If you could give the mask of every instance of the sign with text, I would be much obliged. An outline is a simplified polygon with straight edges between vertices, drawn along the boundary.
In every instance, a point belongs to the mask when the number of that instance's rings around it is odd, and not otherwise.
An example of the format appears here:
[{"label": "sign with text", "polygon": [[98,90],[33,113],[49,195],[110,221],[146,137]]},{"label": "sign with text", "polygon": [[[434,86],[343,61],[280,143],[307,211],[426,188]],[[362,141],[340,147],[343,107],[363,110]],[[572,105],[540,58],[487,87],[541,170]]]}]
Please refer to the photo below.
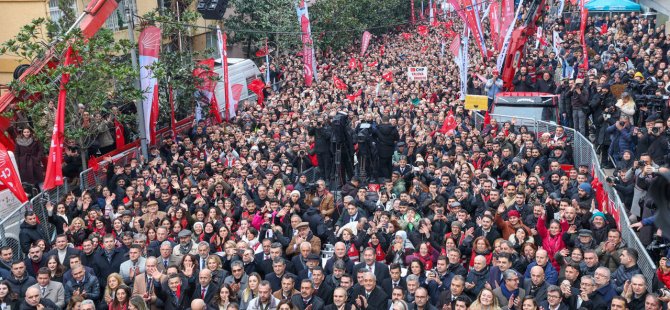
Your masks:
[{"label": "sign with text", "polygon": [[486,96],[474,95],[466,95],[465,100],[465,108],[469,110],[475,110],[479,111],[484,110],[488,110],[488,97]]},{"label": "sign with text", "polygon": [[409,81],[427,81],[428,79],[428,72],[427,67],[408,67],[408,77]]}]

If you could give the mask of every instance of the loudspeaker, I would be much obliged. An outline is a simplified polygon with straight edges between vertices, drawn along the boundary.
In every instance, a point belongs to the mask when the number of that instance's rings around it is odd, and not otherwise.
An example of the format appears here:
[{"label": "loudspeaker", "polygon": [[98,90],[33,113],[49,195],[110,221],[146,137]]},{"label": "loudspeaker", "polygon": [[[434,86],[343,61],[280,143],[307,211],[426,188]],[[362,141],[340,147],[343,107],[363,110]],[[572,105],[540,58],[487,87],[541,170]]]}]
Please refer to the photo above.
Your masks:
[{"label": "loudspeaker", "polygon": [[223,19],[223,17],[227,8],[228,0],[198,0],[196,8],[198,12],[202,15],[204,19],[219,20]]}]

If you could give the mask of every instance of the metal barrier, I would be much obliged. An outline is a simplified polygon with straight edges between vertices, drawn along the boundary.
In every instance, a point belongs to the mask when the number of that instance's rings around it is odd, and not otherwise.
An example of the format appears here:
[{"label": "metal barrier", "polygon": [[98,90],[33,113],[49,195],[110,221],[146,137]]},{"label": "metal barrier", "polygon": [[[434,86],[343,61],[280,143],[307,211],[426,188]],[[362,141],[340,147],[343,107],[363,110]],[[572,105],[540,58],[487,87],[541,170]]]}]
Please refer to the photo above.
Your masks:
[{"label": "metal barrier", "polygon": [[[82,191],[91,189],[97,186],[106,184],[107,180],[107,175],[105,170],[110,163],[106,161],[98,162],[99,168],[97,172],[90,168],[85,170],[80,173],[80,187]],[[129,164],[132,159],[138,158],[141,152],[139,147],[134,147],[112,157],[112,160],[115,165],[124,165]]]},{"label": "metal barrier", "polygon": [[30,207],[37,216],[39,220],[40,225],[44,232],[46,232],[49,239],[48,242],[52,242],[55,238],[56,233],[56,229],[54,225],[50,223],[47,208],[47,204],[51,203],[55,207],[69,192],[68,180],[64,179],[63,185],[47,191],[43,191],[30,200]]},{"label": "metal barrier", "polygon": [[[618,222],[622,237],[627,246],[636,249],[639,254],[638,264],[649,286],[652,287],[652,282],[655,276],[656,270],[656,266],[635,232],[630,227],[630,223],[627,212],[616,190],[604,182],[607,176],[601,168],[595,149],[592,143],[580,133],[571,128],[563,126],[566,135],[572,140],[573,160],[575,165],[585,165],[592,168],[593,173],[602,183],[604,191],[606,191],[613,204],[614,211],[618,212]],[[531,123],[524,119],[523,124],[539,135],[546,132],[553,133],[558,125],[553,123],[535,120]],[[508,122],[514,119],[518,120],[523,118],[503,115],[490,114],[492,119],[496,119],[499,123]],[[479,129],[483,125],[484,115],[475,112],[474,117],[475,124]],[[600,206],[604,209],[608,206]]]}]

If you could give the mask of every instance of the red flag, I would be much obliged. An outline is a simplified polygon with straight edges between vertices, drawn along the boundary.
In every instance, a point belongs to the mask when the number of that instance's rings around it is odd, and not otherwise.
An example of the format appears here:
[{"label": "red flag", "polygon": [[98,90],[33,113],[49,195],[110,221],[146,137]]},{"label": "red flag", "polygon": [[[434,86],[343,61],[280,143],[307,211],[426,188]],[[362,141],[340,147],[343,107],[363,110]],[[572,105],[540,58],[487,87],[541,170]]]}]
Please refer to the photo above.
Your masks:
[{"label": "red flag", "polygon": [[608,27],[607,23],[603,23],[601,26],[601,27],[600,31],[602,35],[605,35],[608,31]]},{"label": "red flag", "polygon": [[266,57],[264,56],[268,55],[268,50],[267,45],[266,47],[260,48],[260,49],[255,52],[256,57]]},{"label": "red flag", "polygon": [[216,96],[212,96],[211,100],[210,113],[215,119],[217,123],[221,123],[223,121],[222,118],[219,108],[218,102],[216,98]]},{"label": "red flag", "polygon": [[169,96],[168,98],[170,106],[171,118],[171,123],[172,139],[176,139],[177,135],[176,124],[175,112],[174,103],[173,88],[171,84],[169,84],[168,87]]},{"label": "red flag", "polygon": [[484,125],[489,125],[491,122],[491,117],[489,113],[489,112],[488,110],[485,114],[484,119]]},{"label": "red flag", "polygon": [[379,64],[378,63],[377,61],[373,61],[375,62],[368,63],[367,66],[370,67],[375,67]]},{"label": "red flag", "polygon": [[463,0],[462,9],[466,17],[464,21],[469,29],[471,33],[472,33],[479,48],[483,58],[487,59],[488,57],[485,44],[481,30],[478,26],[479,17],[471,0]]},{"label": "red flag", "polygon": [[588,17],[588,9],[584,5],[585,0],[580,3],[581,10],[580,19],[581,17],[580,26],[580,41],[582,45],[583,53],[582,51],[583,57],[583,62],[582,66],[586,72],[589,68],[588,59],[588,48],[585,39],[586,26]]},{"label": "red flag", "polygon": [[[52,135],[50,148],[45,177],[43,185],[44,190],[49,190],[54,188],[63,184],[62,163],[62,157],[64,138],[64,128],[65,120],[66,98],[67,94],[66,85],[68,84],[70,77],[70,73],[64,72],[61,77],[57,108]],[[66,53],[63,65],[66,67],[72,65],[72,56],[73,50],[71,46],[69,46]]]},{"label": "red flag", "polygon": [[[9,155],[6,146],[0,143],[0,183],[10,190],[22,204],[28,200],[27,196],[22,186],[19,176]],[[60,165],[58,168],[62,172]],[[62,176],[61,178],[61,185],[62,183]]]},{"label": "red flag", "polygon": [[490,3],[489,15],[490,31],[490,36],[493,43],[494,50],[499,50],[499,45],[498,47],[499,41],[498,37],[502,30],[500,20],[500,9],[499,4],[496,0]]},{"label": "red flag", "polygon": [[382,78],[386,79],[385,80],[389,82],[393,82],[393,72],[391,71],[389,71],[385,73],[382,76]]},{"label": "red flag", "polygon": [[425,36],[429,35],[428,34],[428,27],[423,25],[417,27],[417,31],[420,35]]},{"label": "red flag", "polygon": [[216,99],[214,92],[219,76],[213,71],[215,63],[213,58],[209,58],[199,62],[193,72],[193,75],[196,79],[196,97],[203,103],[210,105],[210,112],[214,117],[217,123],[222,123],[222,118],[219,109],[218,101]]},{"label": "red flag", "polygon": [[362,89],[359,89],[357,92],[351,95],[347,95],[346,98],[351,101],[353,101],[360,96],[361,96],[362,92]]},{"label": "red flag", "polygon": [[116,148],[120,148],[124,146],[125,144],[125,135],[124,137],[125,131],[123,126],[116,118],[114,121],[115,128],[116,144]]},{"label": "red flag", "polygon": [[424,45],[421,49],[421,53],[423,53],[428,49],[428,45]]},{"label": "red flag", "polygon": [[338,77],[336,76],[333,77],[334,86],[338,89],[343,90],[347,90],[348,88],[348,87],[345,82]]},{"label": "red flag", "polygon": [[445,30],[451,30],[453,26],[453,22],[451,21],[445,21],[447,22],[443,22],[443,26],[445,27]]},{"label": "red flag", "polygon": [[[515,19],[514,0],[502,0],[500,7],[500,21],[499,21],[501,32],[497,35],[498,41],[495,46],[497,46],[498,52],[502,48],[505,38],[505,36],[503,32],[507,30],[514,21]],[[567,20],[565,24],[568,24]]]},{"label": "red flag", "polygon": [[369,45],[372,34],[367,31],[365,31],[362,36],[360,57],[363,57]]},{"label": "red flag", "polygon": [[384,56],[385,48],[386,47],[382,44],[380,47],[380,56]]},{"label": "red flag", "polygon": [[405,40],[409,40],[411,38],[411,34],[409,33],[402,33],[402,35]]},{"label": "red flag", "polygon": [[456,121],[452,111],[449,111],[446,118],[445,119],[441,128],[439,131],[440,133],[445,134],[449,133],[453,134],[453,130],[457,127]]},{"label": "red flag", "polygon": [[353,70],[356,68],[356,64],[357,62],[355,58],[353,57],[351,57],[349,61],[349,67],[352,71]]},{"label": "red flag", "polygon": [[263,107],[264,95],[263,90],[265,87],[265,85],[262,80],[258,79],[254,79],[251,83],[248,84],[248,89],[255,93],[257,96],[257,103],[262,107]]},{"label": "red flag", "polygon": [[91,168],[94,172],[98,172],[99,170],[99,164],[97,158],[94,156],[90,156],[89,160],[88,161],[88,167]]}]

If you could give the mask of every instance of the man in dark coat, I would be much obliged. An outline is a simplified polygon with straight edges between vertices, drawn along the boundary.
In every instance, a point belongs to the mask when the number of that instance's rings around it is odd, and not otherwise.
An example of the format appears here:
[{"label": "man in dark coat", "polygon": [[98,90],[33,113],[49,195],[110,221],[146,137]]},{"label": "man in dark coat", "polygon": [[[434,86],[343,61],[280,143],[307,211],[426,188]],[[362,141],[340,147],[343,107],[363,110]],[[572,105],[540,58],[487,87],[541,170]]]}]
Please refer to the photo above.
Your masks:
[{"label": "man in dark coat", "polygon": [[103,237],[103,249],[94,257],[94,270],[99,279],[104,279],[105,281],[110,274],[119,270],[122,263],[127,260],[122,250],[115,247],[116,241],[112,235],[108,234]]},{"label": "man in dark coat", "polygon": [[355,288],[353,294],[355,303],[359,308],[366,309],[383,309],[386,305],[389,297],[382,289],[377,286],[377,279],[373,273],[368,271],[363,276],[363,284]]},{"label": "man in dark coat", "polygon": [[385,114],[382,118],[382,123],[378,126],[376,131],[374,131],[373,135],[377,142],[378,164],[378,177],[389,178],[391,177],[392,167],[392,156],[395,150],[395,147],[400,138],[397,128],[389,123],[389,117]]},{"label": "man in dark coat", "polygon": [[[181,275],[177,274],[170,275],[165,283],[161,283],[160,280],[161,272],[156,272],[154,276],[155,284],[155,291],[158,297],[159,298],[164,301],[164,310],[181,310],[189,307],[195,286],[194,283],[194,278],[187,274],[188,280],[183,278]],[[184,271],[186,275],[188,271]],[[192,268],[190,271],[192,274]]]},{"label": "man in dark coat", "polygon": [[512,84],[514,85],[514,91],[519,92],[529,92],[534,90],[534,88],[531,76],[529,75],[525,66],[522,66],[518,72],[514,76]]},{"label": "man in dark coat", "polygon": [[309,306],[311,306],[311,310],[323,310],[325,306],[324,301],[319,297],[314,295],[314,285],[312,281],[308,279],[303,279],[300,285],[300,294],[297,294],[291,297],[291,303],[300,310],[305,310]]},{"label": "man in dark coat", "polygon": [[323,117],[320,115],[316,121],[313,120],[311,125],[308,130],[309,135],[314,136],[314,151],[317,155],[317,159],[321,176],[325,178],[329,177],[329,173],[331,173],[332,167],[332,159],[330,147],[331,147],[331,140],[332,130],[330,126],[329,121],[325,122]]},{"label": "man in dark coat", "polygon": [[24,254],[28,254],[31,244],[32,244],[39,240],[48,240],[47,235],[43,230],[38,223],[36,214],[32,211],[26,211],[24,215],[24,222],[20,226],[20,233],[19,238],[20,242],[21,250]]},{"label": "man in dark coat", "polygon": [[[25,293],[25,297],[21,303],[18,309],[21,310],[58,310],[60,309],[55,303],[50,300],[45,298],[41,298],[40,291],[37,287],[29,287]],[[6,305],[9,306],[9,304]]]}]

